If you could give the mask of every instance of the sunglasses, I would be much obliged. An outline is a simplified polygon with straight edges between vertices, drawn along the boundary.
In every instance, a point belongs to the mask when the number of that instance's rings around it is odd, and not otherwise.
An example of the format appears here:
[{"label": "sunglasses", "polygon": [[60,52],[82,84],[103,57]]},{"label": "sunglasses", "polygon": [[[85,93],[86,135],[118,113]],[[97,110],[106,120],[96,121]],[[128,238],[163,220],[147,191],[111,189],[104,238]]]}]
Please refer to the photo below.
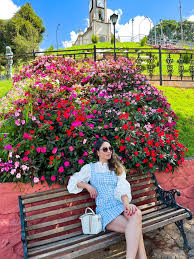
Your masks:
[{"label": "sunglasses", "polygon": [[108,149],[111,153],[113,151],[113,147],[111,145],[110,147],[106,148],[108,147],[103,147],[101,150],[104,152],[108,152]]}]

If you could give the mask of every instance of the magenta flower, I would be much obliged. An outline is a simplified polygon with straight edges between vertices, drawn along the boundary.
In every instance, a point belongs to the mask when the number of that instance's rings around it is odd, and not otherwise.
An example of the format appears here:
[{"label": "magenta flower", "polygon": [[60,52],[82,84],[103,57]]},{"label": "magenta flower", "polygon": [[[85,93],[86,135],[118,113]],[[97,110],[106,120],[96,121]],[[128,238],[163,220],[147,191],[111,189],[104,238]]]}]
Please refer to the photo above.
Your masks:
[{"label": "magenta flower", "polygon": [[63,166],[60,166],[58,170],[59,174],[60,173],[64,172],[64,170]]},{"label": "magenta flower", "polygon": [[45,176],[41,176],[41,180],[40,178],[41,181],[45,181]]},{"label": "magenta flower", "polygon": [[70,145],[69,149],[71,152],[75,149],[71,146]]},{"label": "magenta flower", "polygon": [[66,166],[64,167],[68,167],[70,165],[69,161],[65,161],[64,165]]},{"label": "magenta flower", "polygon": [[46,153],[46,149],[47,151],[46,147],[42,147],[41,150],[42,153]]},{"label": "magenta flower", "polygon": [[29,158],[27,157],[23,157],[23,161],[25,161],[25,162],[29,160]]},{"label": "magenta flower", "polygon": [[83,156],[87,156],[89,154],[86,152],[84,152]]},{"label": "magenta flower", "polygon": [[4,149],[8,150],[7,149],[9,150],[12,149],[12,146],[10,145],[6,145],[5,147],[4,145]]},{"label": "magenta flower", "polygon": [[55,181],[56,179],[56,177],[55,176],[51,176],[51,181]]},{"label": "magenta flower", "polygon": [[84,133],[82,132],[79,133],[80,136],[84,136]]},{"label": "magenta flower", "polygon": [[16,120],[15,119],[15,124],[18,126],[20,126],[20,119]]},{"label": "magenta flower", "polygon": [[36,147],[36,150],[39,154],[41,152],[41,148],[39,146],[37,149]]},{"label": "magenta flower", "polygon": [[56,153],[58,149],[56,146],[52,151],[53,154],[57,154]]},{"label": "magenta flower", "polygon": [[81,158],[78,162],[79,164],[83,164],[84,162],[83,158],[82,160]]}]

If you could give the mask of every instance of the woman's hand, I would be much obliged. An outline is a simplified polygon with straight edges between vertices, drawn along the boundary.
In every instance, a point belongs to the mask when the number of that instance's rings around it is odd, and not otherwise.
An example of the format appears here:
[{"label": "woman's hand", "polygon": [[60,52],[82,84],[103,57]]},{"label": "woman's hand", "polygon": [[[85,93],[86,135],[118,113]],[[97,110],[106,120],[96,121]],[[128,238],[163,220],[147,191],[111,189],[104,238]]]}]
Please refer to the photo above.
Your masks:
[{"label": "woman's hand", "polygon": [[96,199],[98,195],[96,189],[92,186],[88,184],[87,188],[86,188],[89,193],[91,198]]},{"label": "woman's hand", "polygon": [[124,204],[124,212],[125,212],[127,216],[132,216],[134,213],[135,215],[135,213],[137,210],[136,206],[133,204],[128,203]]}]

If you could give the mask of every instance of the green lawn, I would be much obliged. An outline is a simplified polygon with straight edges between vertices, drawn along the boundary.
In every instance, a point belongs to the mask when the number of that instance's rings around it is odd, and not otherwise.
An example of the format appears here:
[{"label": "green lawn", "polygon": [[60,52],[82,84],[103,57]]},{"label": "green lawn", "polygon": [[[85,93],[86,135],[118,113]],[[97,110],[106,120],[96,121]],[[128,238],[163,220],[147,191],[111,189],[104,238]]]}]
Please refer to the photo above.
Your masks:
[{"label": "green lawn", "polygon": [[174,87],[161,87],[157,86],[158,89],[163,91],[165,96],[167,97],[167,101],[170,103],[172,108],[177,116],[179,117],[176,129],[179,130],[179,142],[185,145],[189,150],[186,154],[186,156],[194,156],[194,89],[172,88]]},{"label": "green lawn", "polygon": [[1,98],[7,94],[11,89],[12,85],[12,81],[10,80],[0,80],[0,98]]}]

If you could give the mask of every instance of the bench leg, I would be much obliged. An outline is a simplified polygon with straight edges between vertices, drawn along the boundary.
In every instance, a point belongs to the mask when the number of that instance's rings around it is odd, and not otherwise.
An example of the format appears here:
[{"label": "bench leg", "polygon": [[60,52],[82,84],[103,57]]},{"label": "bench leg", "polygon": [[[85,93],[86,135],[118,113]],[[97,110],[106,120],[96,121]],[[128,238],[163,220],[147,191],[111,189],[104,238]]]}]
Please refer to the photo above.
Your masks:
[{"label": "bench leg", "polygon": [[188,242],[184,229],[183,224],[183,220],[182,220],[175,222],[175,223],[177,227],[181,233],[184,241],[184,247],[189,250],[191,250],[192,249]]}]

